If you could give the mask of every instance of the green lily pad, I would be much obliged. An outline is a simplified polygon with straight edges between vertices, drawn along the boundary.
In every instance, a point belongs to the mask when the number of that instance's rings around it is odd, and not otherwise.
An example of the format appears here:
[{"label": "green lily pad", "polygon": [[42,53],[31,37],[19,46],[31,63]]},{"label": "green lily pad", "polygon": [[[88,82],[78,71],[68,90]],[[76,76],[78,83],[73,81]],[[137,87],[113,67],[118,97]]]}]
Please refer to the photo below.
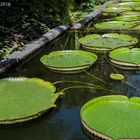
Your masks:
[{"label": "green lily pad", "polygon": [[134,28],[132,29],[139,30],[140,30],[140,25],[139,25]]},{"label": "green lily pad", "polygon": [[120,48],[110,51],[109,55],[110,59],[110,60],[116,67],[120,67],[120,69],[122,65],[122,68],[133,69],[139,69],[140,67],[140,48],[135,48],[131,49],[127,48]]},{"label": "green lily pad", "polygon": [[129,7],[133,7],[140,6],[140,2],[121,2],[123,3],[118,3],[115,5],[119,6],[123,6],[126,7],[124,6]]},{"label": "green lily pad", "polygon": [[140,0],[121,0],[121,2],[140,2]]},{"label": "green lily pad", "polygon": [[136,6],[132,7],[132,10],[136,11],[140,11],[140,7],[134,7]]},{"label": "green lily pad", "polygon": [[38,117],[43,114],[49,109],[56,106],[54,103],[59,96],[61,94],[54,94],[56,89],[52,84],[46,81],[36,78],[26,78],[20,77],[18,78],[11,78],[1,79],[0,82],[0,111],[1,109],[0,118],[0,124],[10,124],[27,121]]},{"label": "green lily pad", "polygon": [[57,51],[53,52],[48,55],[44,55],[41,59],[41,62],[49,69],[56,72],[65,73],[75,73],[83,71],[83,70],[88,68],[95,63],[97,59],[97,55],[92,53],[80,50],[66,50],[64,51]]},{"label": "green lily pad", "polygon": [[123,12],[122,15],[131,15],[136,16],[140,16],[140,12],[138,11],[126,11],[128,12]]},{"label": "green lily pad", "polygon": [[137,25],[133,22],[129,22],[121,21],[109,21],[107,22],[103,22],[95,24],[95,28],[102,30],[119,30],[126,29],[124,30],[129,29],[134,27]]},{"label": "green lily pad", "polygon": [[113,33],[107,33],[109,34],[99,35],[101,34],[96,34],[86,35],[86,36],[79,39],[79,41],[82,45],[83,48],[90,51],[106,51],[119,47],[126,46],[130,46],[135,44],[139,42],[138,41],[137,39],[132,37],[128,35]]},{"label": "green lily pad", "polygon": [[88,102],[82,106],[80,114],[81,116],[81,120],[84,127],[89,133],[90,131],[90,137],[92,133],[93,134],[107,140],[116,140],[127,139],[139,140],[140,138],[140,98],[134,97],[129,100],[126,96],[113,95],[111,96],[105,96],[93,99]]},{"label": "green lily pad", "polygon": [[111,79],[116,80],[123,80],[124,78],[125,77],[121,74],[117,74],[111,73],[110,76]]},{"label": "green lily pad", "polygon": [[105,8],[103,11],[103,13],[110,13],[113,14],[111,13],[115,14],[119,14],[126,11],[131,11],[132,9],[133,8],[125,7],[108,7],[110,8]]},{"label": "green lily pad", "polygon": [[131,15],[125,15],[121,16],[118,16],[114,18],[114,20],[121,21],[139,21],[140,20],[140,16],[137,16],[133,15],[135,16]]}]

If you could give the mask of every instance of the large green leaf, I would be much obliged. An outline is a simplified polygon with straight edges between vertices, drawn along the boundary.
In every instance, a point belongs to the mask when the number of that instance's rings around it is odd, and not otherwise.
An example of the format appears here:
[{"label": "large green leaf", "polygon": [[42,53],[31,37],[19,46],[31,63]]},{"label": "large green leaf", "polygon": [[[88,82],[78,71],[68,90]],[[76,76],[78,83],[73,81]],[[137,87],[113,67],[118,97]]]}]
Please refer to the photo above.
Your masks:
[{"label": "large green leaf", "polygon": [[119,6],[123,6],[126,7],[124,6],[129,7],[133,7],[140,6],[140,1],[136,2],[126,2],[118,3],[115,5]]},{"label": "large green leaf", "polygon": [[126,46],[134,45],[134,44],[138,43],[138,40],[137,39],[132,37],[128,35],[114,33],[108,34],[110,33],[102,35],[96,34],[94,34],[88,35],[79,39],[79,41],[82,45],[83,48],[91,51],[105,51],[119,47]]},{"label": "large green leaf", "polygon": [[128,12],[123,12],[122,15],[131,15],[140,16],[140,11],[126,11]]},{"label": "large green leaf", "polygon": [[95,28],[102,30],[117,30],[126,29],[130,29],[136,26],[137,25],[133,22],[129,22],[119,21],[109,21],[107,22],[103,22],[95,24]]},{"label": "large green leaf", "polygon": [[122,16],[118,16],[114,18],[114,20],[119,21],[139,21],[140,20],[140,16],[132,15],[124,15]]},{"label": "large green leaf", "polygon": [[80,72],[84,69],[86,69],[88,68],[95,63],[97,59],[97,55],[89,52],[78,50],[67,50],[63,51],[57,51],[53,52],[48,55],[44,55],[41,59],[41,62],[48,68],[54,71],[65,73],[69,73]]},{"label": "large green leaf", "polygon": [[132,29],[139,31],[140,31],[140,25],[139,25],[134,28]]},{"label": "large green leaf", "polygon": [[81,117],[82,123],[87,130],[91,133],[96,135],[102,138],[109,140],[129,139],[140,139],[140,98],[136,98],[136,97],[130,99],[130,101],[127,97],[123,96],[116,95],[112,96],[105,96],[93,99],[85,104],[82,108],[80,113]]},{"label": "large green leaf", "polygon": [[121,0],[121,2],[140,2],[140,0]]},{"label": "large green leaf", "polygon": [[61,94],[54,94],[56,89],[52,84],[46,81],[36,78],[26,78],[21,77],[17,78],[11,78],[1,79],[0,82],[0,124],[9,124],[21,122],[29,120],[36,118],[47,111],[49,109],[56,106],[54,104],[56,100],[59,96]]},{"label": "large green leaf", "polygon": [[119,14],[123,12],[132,10],[132,8],[126,7],[107,7],[109,8],[105,8],[103,11],[103,13],[114,13],[112,14],[116,13],[114,14]]},{"label": "large green leaf", "polygon": [[140,66],[140,48],[135,48],[131,49],[127,48],[121,48],[117,49],[110,51],[109,55],[111,62],[113,62],[115,64],[125,66],[131,67],[135,69],[138,69]]}]

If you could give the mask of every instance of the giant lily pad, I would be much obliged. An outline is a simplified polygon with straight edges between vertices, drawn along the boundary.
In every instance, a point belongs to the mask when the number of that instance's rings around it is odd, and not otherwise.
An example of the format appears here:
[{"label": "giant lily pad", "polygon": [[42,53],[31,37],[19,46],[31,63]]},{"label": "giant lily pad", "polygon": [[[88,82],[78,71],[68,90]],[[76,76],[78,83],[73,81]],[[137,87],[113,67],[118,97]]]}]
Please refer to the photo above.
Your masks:
[{"label": "giant lily pad", "polygon": [[129,100],[126,96],[112,95],[114,96],[105,96],[93,99],[85,104],[82,108],[80,114],[82,123],[85,129],[91,133],[96,135],[104,139],[109,140],[116,140],[127,139],[139,140],[140,138],[140,98],[134,97]]},{"label": "giant lily pad", "polygon": [[140,31],[140,25],[139,25],[134,28],[132,29],[139,31]]},{"label": "giant lily pad", "polygon": [[140,7],[137,6],[135,7],[136,6],[132,7],[132,10],[140,12],[138,11],[140,11]]},{"label": "giant lily pad", "polygon": [[116,67],[129,69],[140,69],[140,48],[135,48],[131,49],[127,48],[120,48],[110,51],[109,55],[110,59],[110,60]]},{"label": "giant lily pad", "polygon": [[121,0],[121,2],[140,2],[140,0]]},{"label": "giant lily pad", "polygon": [[78,50],[66,50],[64,51],[57,51],[53,52],[48,55],[44,55],[41,59],[41,61],[47,68],[56,72],[65,73],[75,73],[83,71],[83,70],[88,68],[95,63],[97,59],[97,55],[89,52]]},{"label": "giant lily pad", "polygon": [[94,51],[107,51],[118,47],[127,46],[133,45],[139,42],[138,41],[137,39],[132,37],[128,35],[113,33],[109,33],[111,34],[98,35],[100,34],[94,34],[88,35],[79,39],[79,41],[82,45],[83,48],[87,50]]},{"label": "giant lily pad", "polygon": [[126,29],[124,30],[129,29],[134,27],[137,25],[133,22],[129,22],[119,21],[110,21],[106,22],[103,22],[95,24],[95,28],[102,30],[119,30]]},{"label": "giant lily pad", "polygon": [[132,15],[124,15],[122,16],[118,16],[114,18],[114,20],[121,21],[139,21],[140,20],[140,16]]},{"label": "giant lily pad", "polygon": [[138,11],[126,11],[128,12],[123,12],[122,15],[131,15],[136,16],[140,16],[140,12]]},{"label": "giant lily pad", "polygon": [[1,109],[0,118],[0,124],[9,124],[21,122],[30,120],[38,117],[43,114],[49,109],[56,106],[54,104],[56,100],[59,96],[61,94],[54,94],[56,89],[52,84],[46,81],[36,78],[26,78],[20,77],[18,78],[11,78],[1,79],[0,82],[0,111]]},{"label": "giant lily pad", "polygon": [[140,6],[140,2],[121,2],[123,3],[118,3],[115,5],[119,6],[123,6],[126,7],[124,6],[129,7],[133,7]]},{"label": "giant lily pad", "polygon": [[108,13],[115,14],[119,14],[123,12],[133,10],[131,8],[127,7],[108,7],[110,8],[105,8],[103,11],[103,13]]}]

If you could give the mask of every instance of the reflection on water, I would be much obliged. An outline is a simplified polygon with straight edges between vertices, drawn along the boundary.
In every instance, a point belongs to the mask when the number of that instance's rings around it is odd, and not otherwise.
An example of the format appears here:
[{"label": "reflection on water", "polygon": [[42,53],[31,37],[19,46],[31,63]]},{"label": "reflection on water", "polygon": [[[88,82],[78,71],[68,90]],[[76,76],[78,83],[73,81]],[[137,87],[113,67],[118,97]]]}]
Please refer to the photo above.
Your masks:
[{"label": "reflection on water", "polygon": [[[62,140],[86,140],[90,139],[84,132],[81,127],[80,118],[80,110],[81,106],[89,100],[93,98],[105,95],[120,94],[125,95],[129,97],[134,96],[140,96],[140,92],[135,88],[140,88],[140,71],[128,71],[116,69],[126,77],[126,82],[115,81],[109,79],[109,74],[114,72],[102,54],[98,54],[99,58],[97,63],[88,70],[89,73],[107,82],[107,84],[98,80],[94,77],[91,76],[84,72],[77,74],[60,74],[54,73],[48,70],[40,63],[40,59],[42,55],[47,54],[55,50],[72,49],[79,49],[80,47],[78,42],[78,38],[87,34],[89,34],[89,32],[80,31],[76,32],[71,31],[66,33],[52,43],[48,45],[44,46],[40,53],[31,60],[21,65],[13,70],[13,71],[6,74],[5,77],[15,76],[36,77],[41,78],[48,81],[52,82],[61,81],[79,81],[97,84],[103,87],[107,90],[85,89],[75,89],[67,90],[62,100],[57,103],[58,107],[56,110],[50,111],[46,114],[39,118],[30,122],[23,124],[19,124],[12,126],[0,126],[0,138],[3,140]],[[64,88],[70,86],[74,86],[74,83],[60,83],[56,85],[58,91]],[[132,86],[125,83],[128,82],[134,86]],[[94,138],[95,140],[99,140],[99,138]],[[109,90],[114,90],[114,92],[110,91]]]}]

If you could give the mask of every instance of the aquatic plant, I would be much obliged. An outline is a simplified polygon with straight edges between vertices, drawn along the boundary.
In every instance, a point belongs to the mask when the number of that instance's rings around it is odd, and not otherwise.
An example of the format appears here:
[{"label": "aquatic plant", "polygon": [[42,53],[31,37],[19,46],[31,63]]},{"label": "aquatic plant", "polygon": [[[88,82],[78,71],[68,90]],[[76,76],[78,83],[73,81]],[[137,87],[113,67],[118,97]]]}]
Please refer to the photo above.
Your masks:
[{"label": "aquatic plant", "polygon": [[40,60],[45,66],[46,67],[51,70],[56,72],[63,73],[74,73],[81,72],[85,69],[87,69],[96,62],[98,57],[96,56],[98,55],[89,52],[78,50],[66,50],[64,51],[57,51],[53,52],[48,55],[44,55]]},{"label": "aquatic plant", "polygon": [[133,49],[128,48],[124,47],[126,48],[122,47],[124,48],[113,49],[115,50],[110,51],[109,56],[109,58],[113,65],[120,68],[125,69],[140,69],[140,48],[131,48]]},{"label": "aquatic plant", "polygon": [[133,139],[140,139],[140,132],[139,134],[140,129],[139,125],[140,119],[140,98],[134,97],[133,97],[129,99],[125,96],[117,95],[113,95],[111,96],[105,96],[96,98],[91,100],[82,106],[80,114],[83,127],[84,127],[90,136],[91,136],[91,134],[98,136],[104,139],[108,140]]},{"label": "aquatic plant", "polygon": [[138,15],[121,15],[123,16],[118,16],[114,18],[113,19],[117,21],[139,21],[140,20],[140,16]]},{"label": "aquatic plant", "polygon": [[105,8],[102,12],[104,14],[108,14],[106,13],[111,14],[119,14],[126,11],[131,11],[133,9],[129,7],[107,7],[109,8]]},{"label": "aquatic plant", "polygon": [[118,21],[109,21],[107,22],[103,22],[95,24],[95,28],[102,30],[123,30],[130,29],[136,26],[137,25],[133,22]]},{"label": "aquatic plant", "polygon": [[109,34],[104,34],[102,35],[98,34],[94,34],[86,35],[86,36],[79,39],[79,41],[82,45],[82,48],[90,51],[99,51],[101,52],[108,51],[115,48],[125,46],[130,46],[135,44],[139,42],[138,41],[137,39],[132,37],[128,35],[123,34],[111,33],[107,33]]},{"label": "aquatic plant", "polygon": [[22,122],[30,120],[36,118],[40,116],[49,110],[50,108],[55,107],[56,107],[55,102],[61,94],[55,94],[56,89],[50,82],[44,81],[40,79],[36,78],[30,78],[19,77],[15,78],[11,78],[1,79],[0,82],[0,111],[1,109],[0,118],[0,124],[10,124]]},{"label": "aquatic plant", "polygon": [[124,78],[125,77],[121,74],[116,73],[112,73],[108,76],[112,79],[115,80],[123,80]]}]

